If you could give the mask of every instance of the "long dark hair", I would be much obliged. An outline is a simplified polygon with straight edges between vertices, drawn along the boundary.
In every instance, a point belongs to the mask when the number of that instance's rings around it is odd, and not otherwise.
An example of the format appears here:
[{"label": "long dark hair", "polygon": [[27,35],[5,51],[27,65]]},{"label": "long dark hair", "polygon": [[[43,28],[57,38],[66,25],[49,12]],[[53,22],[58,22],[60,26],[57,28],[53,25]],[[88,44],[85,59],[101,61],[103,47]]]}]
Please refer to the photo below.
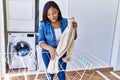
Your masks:
[{"label": "long dark hair", "polygon": [[44,5],[42,17],[42,21],[46,22],[47,21],[49,20],[47,16],[48,9],[51,7],[55,8],[59,11],[58,14],[58,20],[59,22],[62,18],[62,16],[59,6],[53,1],[49,1]]}]

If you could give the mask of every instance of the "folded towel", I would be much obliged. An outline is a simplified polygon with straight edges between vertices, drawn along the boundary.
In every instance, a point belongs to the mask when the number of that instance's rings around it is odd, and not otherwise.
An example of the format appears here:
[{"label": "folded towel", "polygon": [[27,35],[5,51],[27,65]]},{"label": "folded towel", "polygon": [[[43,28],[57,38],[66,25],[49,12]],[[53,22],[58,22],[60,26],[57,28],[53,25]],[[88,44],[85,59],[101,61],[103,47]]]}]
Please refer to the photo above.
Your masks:
[{"label": "folded towel", "polygon": [[64,62],[68,62],[70,60],[70,56],[72,53],[73,46],[74,42],[75,34],[75,29],[72,24],[72,22],[75,20],[72,18],[70,19],[68,19],[68,25],[64,31],[61,37],[60,41],[56,50],[57,54],[58,52],[58,56],[56,56],[54,60],[50,60],[48,67],[47,72],[53,74],[54,73],[58,73],[59,71],[59,65],[58,67],[59,62],[58,64],[60,58],[67,52],[67,56],[63,59]]}]

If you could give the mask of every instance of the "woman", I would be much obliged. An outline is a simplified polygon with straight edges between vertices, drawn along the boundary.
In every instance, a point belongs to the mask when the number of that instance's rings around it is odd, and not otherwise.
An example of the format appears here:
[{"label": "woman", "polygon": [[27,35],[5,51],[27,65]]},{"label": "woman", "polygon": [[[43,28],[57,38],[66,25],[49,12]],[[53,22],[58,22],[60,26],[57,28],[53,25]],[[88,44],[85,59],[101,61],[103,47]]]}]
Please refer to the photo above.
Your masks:
[{"label": "woman", "polygon": [[[49,1],[44,5],[43,12],[42,20],[39,27],[39,39],[38,37],[40,46],[42,49],[42,56],[46,69],[48,68],[48,65],[50,61],[50,59],[54,60],[55,56],[57,56],[56,49],[59,42],[61,36],[63,32],[67,26],[68,25],[68,21],[67,19],[62,17],[61,12],[58,5],[53,1]],[[65,73],[67,63],[66,65],[65,61],[64,63],[62,59],[63,58],[67,55],[65,53],[60,60],[59,61],[59,65],[60,69],[59,67],[60,71],[57,74],[59,80],[66,80]],[[54,74],[47,73],[47,78],[45,79],[49,80],[53,80]],[[78,23],[74,22],[73,23],[74,28],[77,28],[77,24]],[[77,29],[75,33],[76,34],[75,38],[76,40],[77,34]]]}]

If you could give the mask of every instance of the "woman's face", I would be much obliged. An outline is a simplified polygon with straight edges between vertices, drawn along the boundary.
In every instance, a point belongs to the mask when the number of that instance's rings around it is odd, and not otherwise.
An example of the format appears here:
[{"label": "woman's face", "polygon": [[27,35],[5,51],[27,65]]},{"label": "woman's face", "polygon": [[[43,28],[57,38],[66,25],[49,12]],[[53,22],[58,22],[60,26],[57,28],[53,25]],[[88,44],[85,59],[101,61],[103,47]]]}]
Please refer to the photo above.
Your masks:
[{"label": "woman's face", "polygon": [[56,8],[52,7],[51,6],[48,10],[47,15],[48,19],[53,23],[57,22],[58,16],[58,10]]}]

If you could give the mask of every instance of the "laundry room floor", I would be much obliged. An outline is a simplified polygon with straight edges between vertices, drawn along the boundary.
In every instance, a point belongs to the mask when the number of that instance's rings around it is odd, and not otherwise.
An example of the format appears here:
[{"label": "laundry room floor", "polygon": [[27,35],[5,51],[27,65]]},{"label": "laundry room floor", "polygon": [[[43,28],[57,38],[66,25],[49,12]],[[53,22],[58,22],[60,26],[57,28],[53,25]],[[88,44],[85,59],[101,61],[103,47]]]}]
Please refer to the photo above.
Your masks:
[{"label": "laundry room floor", "polygon": [[[71,71],[67,71],[66,74],[66,80],[120,80],[120,71],[113,71],[113,68],[104,68],[102,69],[89,70],[85,70]],[[24,76],[10,77],[10,80],[35,80],[36,75],[27,75],[29,76]],[[45,74],[39,74],[37,78],[37,80],[45,80]],[[112,74],[112,72],[116,74],[117,76],[117,77]],[[56,79],[54,80],[57,80],[57,77],[55,76]],[[1,79],[4,80],[6,79]]]}]

